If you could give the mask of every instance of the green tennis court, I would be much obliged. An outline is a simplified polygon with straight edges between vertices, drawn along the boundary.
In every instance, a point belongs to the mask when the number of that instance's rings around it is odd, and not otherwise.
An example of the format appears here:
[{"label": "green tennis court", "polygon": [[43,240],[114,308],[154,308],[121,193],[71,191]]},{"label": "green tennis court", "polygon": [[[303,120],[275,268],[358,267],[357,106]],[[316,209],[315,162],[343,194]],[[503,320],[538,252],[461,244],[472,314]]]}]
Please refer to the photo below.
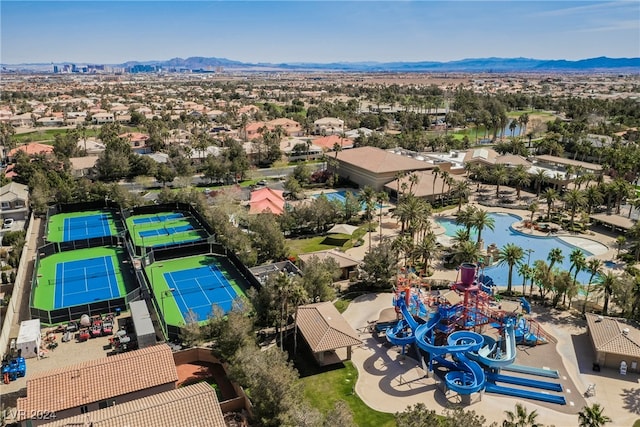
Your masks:
[{"label": "green tennis court", "polygon": [[[41,259],[37,271],[37,280],[33,296],[32,306],[44,310],[51,310],[67,306],[91,303],[97,301],[102,301],[123,296],[135,286],[132,280],[126,280],[124,275],[131,276],[128,271],[123,274],[123,268],[129,265],[122,262],[127,258],[123,248],[105,247],[96,248],[75,250],[57,253]],[[95,263],[97,259],[106,267],[101,267],[93,273],[85,266],[79,270],[70,267],[77,267],[81,261]],[[93,278],[93,274],[108,277],[109,281],[108,286],[104,284],[104,278],[100,277]],[[128,282],[132,286],[127,286]]]},{"label": "green tennis court", "polygon": [[114,216],[112,210],[97,210],[95,211],[87,211],[68,213],[62,213],[51,216],[47,226],[47,240],[50,242],[62,242],[108,236],[117,234],[117,228],[114,220]]},{"label": "green tennis court", "polygon": [[159,308],[164,314],[167,324],[175,326],[184,325],[187,312],[191,310],[197,314],[199,321],[206,321],[212,310],[212,305],[217,304],[226,312],[231,309],[231,302],[235,297],[245,298],[246,282],[237,270],[226,258],[209,255],[200,255],[190,257],[156,262],[146,268],[153,292]]},{"label": "green tennis court", "polygon": [[207,238],[208,234],[194,218],[187,214],[180,212],[162,212],[158,213],[141,215],[134,215],[126,219],[126,224],[132,238],[134,245],[140,247],[161,247],[201,240]]}]

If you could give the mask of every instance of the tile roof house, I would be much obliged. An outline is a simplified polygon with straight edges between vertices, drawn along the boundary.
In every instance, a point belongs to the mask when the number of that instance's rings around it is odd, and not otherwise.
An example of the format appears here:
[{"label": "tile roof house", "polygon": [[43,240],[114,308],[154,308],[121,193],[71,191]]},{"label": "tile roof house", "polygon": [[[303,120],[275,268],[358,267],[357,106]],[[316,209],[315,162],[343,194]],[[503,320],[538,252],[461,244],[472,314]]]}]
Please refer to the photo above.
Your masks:
[{"label": "tile roof house", "polygon": [[628,372],[632,372],[636,373],[640,372],[640,329],[637,324],[624,319],[601,316],[591,313],[586,313],[586,317],[589,335],[595,354],[596,361],[601,367],[605,367],[613,369],[618,369],[624,360]]},{"label": "tile roof house", "polygon": [[28,217],[29,209],[29,194],[28,187],[29,186],[14,182],[10,182],[10,183],[0,187],[0,206],[3,219],[12,218],[16,220],[24,220]]},{"label": "tile roof house", "polygon": [[47,155],[53,153],[54,149],[52,145],[37,143],[38,142],[33,142],[27,144],[16,147],[11,150],[7,153],[7,158],[12,159],[20,151],[24,152],[29,156],[33,156],[39,154]]},{"label": "tile roof house", "polygon": [[252,192],[251,193],[249,214],[256,214],[268,211],[277,215],[284,213],[284,209],[285,201],[283,195],[283,191],[270,189],[270,188],[266,187]]},{"label": "tile roof house", "polygon": [[334,151],[334,145],[337,144],[343,149],[350,149],[354,147],[354,141],[349,138],[343,138],[338,135],[331,135],[327,136],[321,137],[312,141],[314,145],[321,147],[325,151]]},{"label": "tile roof house", "polygon": [[83,157],[73,157],[68,159],[71,165],[71,171],[74,177],[78,178],[83,177],[90,177],[94,176],[96,171],[95,168],[99,156],[87,156]]},{"label": "tile roof house", "polygon": [[89,426],[96,427],[129,426],[162,427],[182,426],[203,427],[226,427],[215,389],[205,382],[201,382],[196,384],[187,386],[101,409],[97,411],[52,422],[43,425],[49,427]]},{"label": "tile roof house", "polygon": [[380,191],[384,185],[394,180],[397,172],[411,172],[423,170],[433,169],[435,165],[409,157],[403,156],[374,147],[366,146],[341,151],[337,155],[338,166],[337,173],[342,177],[350,180],[361,186],[371,186],[375,191]]},{"label": "tile roof house", "polygon": [[266,123],[269,129],[273,129],[277,126],[279,126],[285,131],[288,136],[303,136],[303,131],[301,125],[297,122],[291,119],[285,118],[279,118],[270,121]]},{"label": "tile roof house", "polygon": [[297,325],[304,339],[313,353],[317,362],[321,365],[337,363],[341,361],[335,353],[336,349],[347,348],[347,360],[351,360],[352,346],[363,344],[357,333],[338,311],[330,301],[299,306],[296,313]]},{"label": "tile roof house", "polygon": [[344,132],[344,122],[342,119],[331,117],[325,117],[314,121],[314,133],[318,135],[327,135],[340,134]]},{"label": "tile roof house", "polygon": [[315,257],[322,261],[326,259],[333,259],[338,265],[341,270],[341,279],[348,279],[351,273],[356,271],[357,266],[362,263],[343,252],[334,248],[326,250],[319,251],[300,254],[298,256],[302,266],[313,258]]},{"label": "tile roof house", "polygon": [[40,425],[44,420],[27,420],[23,417],[44,409],[55,413],[58,419],[84,414],[111,406],[175,389],[178,379],[177,372],[170,347],[163,344],[139,350],[89,361],[37,374],[27,380],[27,396],[17,400],[17,412],[24,418],[17,420],[26,425]]}]

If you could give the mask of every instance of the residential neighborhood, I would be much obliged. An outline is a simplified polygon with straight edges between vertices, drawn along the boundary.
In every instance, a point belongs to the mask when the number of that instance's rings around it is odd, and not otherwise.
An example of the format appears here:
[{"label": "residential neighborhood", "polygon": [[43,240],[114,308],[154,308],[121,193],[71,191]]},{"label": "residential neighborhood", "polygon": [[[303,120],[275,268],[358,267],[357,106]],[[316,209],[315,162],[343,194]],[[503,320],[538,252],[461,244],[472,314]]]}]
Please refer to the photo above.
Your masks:
[{"label": "residential neighborhood", "polygon": [[[636,74],[244,72],[99,72],[7,74],[0,83],[0,245],[3,376],[3,421],[17,425],[186,425],[219,426],[254,425],[402,425],[406,416],[471,417],[480,424],[505,422],[505,411],[526,407],[544,425],[574,425],[599,403],[616,425],[630,425],[640,417],[634,405],[619,405],[628,380],[639,376],[640,160],[637,102],[640,80]],[[618,330],[617,339],[628,342],[622,350],[608,347],[603,326]],[[38,320],[37,336],[26,339],[26,322]],[[556,372],[554,383],[533,378],[543,370]],[[516,360],[520,377],[501,373]],[[516,390],[496,382],[527,386]]]}]

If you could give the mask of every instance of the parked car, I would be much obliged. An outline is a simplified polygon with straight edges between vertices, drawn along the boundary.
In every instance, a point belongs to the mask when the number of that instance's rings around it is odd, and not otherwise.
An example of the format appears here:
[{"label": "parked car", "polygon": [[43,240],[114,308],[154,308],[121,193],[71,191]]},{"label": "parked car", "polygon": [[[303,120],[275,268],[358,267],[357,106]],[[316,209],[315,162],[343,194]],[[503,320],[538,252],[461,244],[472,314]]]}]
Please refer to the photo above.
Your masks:
[{"label": "parked car", "polygon": [[8,218],[4,220],[3,224],[3,228],[6,229],[11,228],[14,223],[14,219],[10,218]]}]

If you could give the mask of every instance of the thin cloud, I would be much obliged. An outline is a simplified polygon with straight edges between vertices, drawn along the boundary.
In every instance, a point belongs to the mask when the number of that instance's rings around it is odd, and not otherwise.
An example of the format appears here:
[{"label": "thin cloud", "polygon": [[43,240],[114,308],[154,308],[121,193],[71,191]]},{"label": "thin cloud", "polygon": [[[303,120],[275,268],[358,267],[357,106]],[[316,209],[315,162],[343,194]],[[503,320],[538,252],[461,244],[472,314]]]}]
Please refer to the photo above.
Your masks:
[{"label": "thin cloud", "polygon": [[637,31],[640,30],[640,25],[637,20],[628,20],[626,21],[621,21],[599,26],[577,29],[571,32],[580,33],[602,32],[623,31],[633,30]]},{"label": "thin cloud", "polygon": [[584,13],[596,12],[602,10],[610,11],[613,9],[628,9],[638,14],[639,8],[639,3],[636,1],[619,1],[617,2],[595,3],[594,4],[564,8],[560,9],[543,11],[544,12],[533,13],[532,16],[544,17],[553,16],[561,16],[574,15]]}]

